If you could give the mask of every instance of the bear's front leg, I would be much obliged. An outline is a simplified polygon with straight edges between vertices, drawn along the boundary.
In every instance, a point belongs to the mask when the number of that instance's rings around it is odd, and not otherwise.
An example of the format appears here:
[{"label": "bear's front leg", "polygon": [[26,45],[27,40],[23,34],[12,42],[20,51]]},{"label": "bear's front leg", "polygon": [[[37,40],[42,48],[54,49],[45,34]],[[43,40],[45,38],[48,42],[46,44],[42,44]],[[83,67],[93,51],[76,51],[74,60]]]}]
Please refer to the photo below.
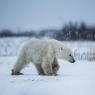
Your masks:
[{"label": "bear's front leg", "polygon": [[35,64],[35,66],[39,75],[44,75],[43,68],[42,70],[41,64]]},{"label": "bear's front leg", "polygon": [[59,64],[52,64],[53,74],[55,75],[59,75],[57,73],[60,67]]},{"label": "bear's front leg", "polygon": [[53,74],[56,75],[57,75],[57,73],[60,67],[58,63],[58,61],[56,57],[55,56],[53,63],[52,64]]},{"label": "bear's front leg", "polygon": [[53,75],[52,64],[46,63],[48,64],[44,64],[42,63],[41,65],[44,73],[45,75],[52,76]]}]

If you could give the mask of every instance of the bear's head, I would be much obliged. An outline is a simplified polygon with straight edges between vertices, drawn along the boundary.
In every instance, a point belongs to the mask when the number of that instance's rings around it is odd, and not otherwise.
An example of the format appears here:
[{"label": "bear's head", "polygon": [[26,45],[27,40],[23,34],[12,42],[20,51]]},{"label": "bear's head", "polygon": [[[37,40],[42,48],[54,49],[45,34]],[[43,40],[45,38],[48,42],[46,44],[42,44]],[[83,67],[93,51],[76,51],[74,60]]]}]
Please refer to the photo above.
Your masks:
[{"label": "bear's head", "polygon": [[75,61],[74,57],[73,56],[72,52],[69,48],[62,46],[64,47],[60,47],[60,58],[63,59],[64,59],[72,63],[76,62]]}]

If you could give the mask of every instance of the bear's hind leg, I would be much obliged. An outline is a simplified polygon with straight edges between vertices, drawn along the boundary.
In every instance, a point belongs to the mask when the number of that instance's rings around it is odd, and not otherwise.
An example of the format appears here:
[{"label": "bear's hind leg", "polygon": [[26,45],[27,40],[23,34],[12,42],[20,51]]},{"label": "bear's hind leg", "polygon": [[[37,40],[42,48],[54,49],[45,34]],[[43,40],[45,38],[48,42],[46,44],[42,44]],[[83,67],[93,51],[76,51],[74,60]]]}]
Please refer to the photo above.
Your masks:
[{"label": "bear's hind leg", "polygon": [[12,70],[11,76],[12,75],[23,75],[23,73],[21,73],[21,71],[25,66],[25,64],[20,63],[16,63],[16,64]]},{"label": "bear's hind leg", "polygon": [[23,73],[21,73],[21,71],[27,64],[24,58],[20,59],[19,57],[18,59],[12,70],[11,76],[12,75],[23,75]]},{"label": "bear's hind leg", "polygon": [[12,70],[11,73],[12,71],[11,75],[23,75],[23,73],[19,72],[15,72],[12,68]]},{"label": "bear's hind leg", "polygon": [[42,70],[41,64],[35,64],[35,66],[39,75],[44,75],[43,68]]}]

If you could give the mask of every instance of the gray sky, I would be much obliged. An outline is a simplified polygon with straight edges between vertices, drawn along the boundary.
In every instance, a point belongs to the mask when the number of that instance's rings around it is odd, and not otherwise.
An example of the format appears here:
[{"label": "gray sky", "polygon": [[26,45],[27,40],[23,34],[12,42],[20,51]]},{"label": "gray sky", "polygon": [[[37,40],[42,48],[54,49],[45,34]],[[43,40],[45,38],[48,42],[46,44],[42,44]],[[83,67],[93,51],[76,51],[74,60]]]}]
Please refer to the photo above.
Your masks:
[{"label": "gray sky", "polygon": [[72,21],[76,21],[80,22],[81,21],[85,21],[89,24],[95,24],[95,0],[0,0],[0,30],[3,29],[34,29],[51,28],[51,27],[56,28],[60,28],[65,22]]}]

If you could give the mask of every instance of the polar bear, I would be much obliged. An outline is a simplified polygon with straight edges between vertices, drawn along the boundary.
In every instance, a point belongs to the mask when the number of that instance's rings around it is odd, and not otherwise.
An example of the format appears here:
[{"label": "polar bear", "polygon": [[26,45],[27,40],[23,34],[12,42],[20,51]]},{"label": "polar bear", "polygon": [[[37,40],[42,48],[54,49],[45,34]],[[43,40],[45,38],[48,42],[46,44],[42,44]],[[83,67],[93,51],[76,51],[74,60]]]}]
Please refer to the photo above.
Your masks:
[{"label": "polar bear", "polygon": [[21,49],[17,60],[15,65],[14,66],[12,70],[12,75],[18,75],[22,74],[21,71],[25,66],[31,62],[34,64],[37,70],[39,75],[53,75],[55,74],[56,76],[58,69],[59,71],[59,67],[58,60],[59,58],[62,59],[66,60],[72,63],[76,62],[75,61],[74,57],[73,56],[72,51],[68,48],[61,42],[54,39],[43,40],[35,39],[30,41],[29,41],[24,44]]}]

